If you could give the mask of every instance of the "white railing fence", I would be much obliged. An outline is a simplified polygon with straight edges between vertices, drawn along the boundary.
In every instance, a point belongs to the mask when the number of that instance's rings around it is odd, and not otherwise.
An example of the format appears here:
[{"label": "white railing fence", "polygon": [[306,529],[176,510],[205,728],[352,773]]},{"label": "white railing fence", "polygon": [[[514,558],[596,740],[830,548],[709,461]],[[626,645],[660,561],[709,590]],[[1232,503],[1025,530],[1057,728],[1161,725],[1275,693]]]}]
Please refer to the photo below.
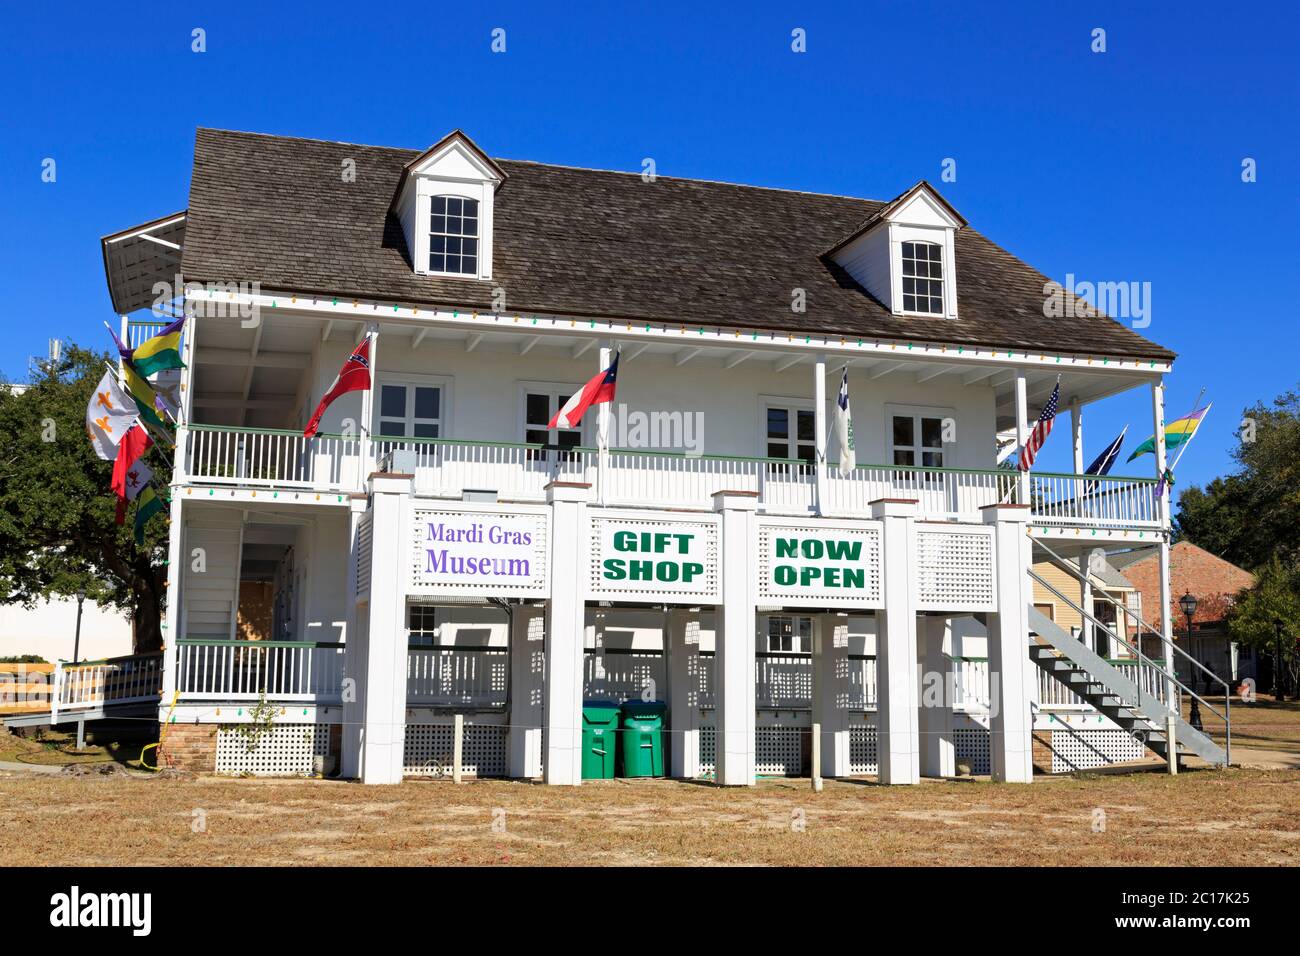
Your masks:
[{"label": "white railing fence", "polygon": [[[391,451],[412,452],[417,493],[458,499],[466,489],[491,490],[506,500],[541,501],[550,480],[582,480],[593,484],[605,504],[638,507],[712,508],[712,495],[722,489],[757,492],[762,510],[772,514],[807,514],[815,508],[816,468],[804,461],[611,449],[601,469],[596,449],[578,447],[562,451],[541,445],[444,439],[381,438],[369,443],[356,438],[322,434],[307,440],[297,431],[190,425],[185,446],[187,475],[197,482],[260,487],[285,487],[337,491],[360,490],[367,460],[377,462]],[[873,500],[892,496],[917,499],[921,516],[952,520],[977,520],[982,506],[1017,499],[1017,474],[1004,469],[951,469],[862,464],[847,473],[831,463],[827,472],[825,514],[864,515]],[[1152,480],[1034,473],[1029,478],[1034,520],[1052,524],[1110,527],[1157,526],[1159,510]]]},{"label": "white railing fence", "polygon": [[1030,473],[1030,495],[1035,520],[1047,523],[1082,524],[1101,526],[1155,526],[1159,523],[1154,479],[1081,476],[1050,473]]},{"label": "white railing fence", "polygon": [[326,490],[350,490],[359,488],[361,480],[360,442],[357,438],[320,434],[308,439],[299,432],[276,430],[242,430],[211,426],[189,426],[186,444],[186,473],[191,479],[207,483],[253,486],[279,486]]},{"label": "white railing fence", "polygon": [[180,640],[177,649],[177,690],[182,700],[257,700],[264,694],[268,700],[335,702],[342,700],[343,644],[333,643],[255,641]]},{"label": "white railing fence", "polygon": [[869,465],[862,465],[849,472],[841,471],[833,465],[828,468],[829,513],[838,514],[868,514],[870,502],[882,498],[906,498],[918,501],[918,510],[927,517],[971,518],[979,515],[980,508],[1003,501],[1013,502],[1016,489],[1016,473],[1004,470],[966,470]]},{"label": "white railing fence", "polygon": [[415,486],[418,493],[444,497],[460,498],[464,489],[493,490],[503,499],[544,501],[546,485],[553,480],[570,481],[594,481],[595,453],[581,448],[562,451],[535,445],[424,439],[380,439],[374,441],[376,462],[393,451],[411,452],[415,459]]},{"label": "white railing fence", "polygon": [[56,666],[54,696],[59,711],[94,709],[107,705],[156,700],[160,696],[162,681],[162,653],[140,654],[90,662],[72,663],[61,662]]},{"label": "white railing fence", "polygon": [[[1165,683],[1158,668],[1164,667],[1164,660],[1150,662],[1153,666],[1145,666],[1134,660],[1122,659],[1112,659],[1107,662],[1141,689],[1142,694],[1165,701]],[[1091,712],[1093,708],[1081,697],[1044,671],[1037,669],[1039,704],[1044,709],[1074,710]]]},{"label": "white railing fence", "polygon": [[497,709],[506,707],[509,671],[509,649],[504,647],[468,646],[410,646],[407,657],[407,703],[412,705]]}]

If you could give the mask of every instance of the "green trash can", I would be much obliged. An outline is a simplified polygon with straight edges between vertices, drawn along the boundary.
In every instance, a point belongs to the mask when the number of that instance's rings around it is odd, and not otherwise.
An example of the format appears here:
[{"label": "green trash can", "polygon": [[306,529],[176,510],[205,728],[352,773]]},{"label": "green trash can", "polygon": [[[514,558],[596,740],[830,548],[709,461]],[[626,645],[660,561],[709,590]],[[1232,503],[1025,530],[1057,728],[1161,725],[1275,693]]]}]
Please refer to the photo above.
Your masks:
[{"label": "green trash can", "polygon": [[607,700],[585,700],[583,705],[582,748],[582,779],[612,779],[615,775],[616,743],[619,715],[619,706],[616,702]]},{"label": "green trash can", "polygon": [[667,705],[661,701],[628,700],[621,706],[619,744],[621,777],[661,777],[665,776],[663,750],[663,728]]}]

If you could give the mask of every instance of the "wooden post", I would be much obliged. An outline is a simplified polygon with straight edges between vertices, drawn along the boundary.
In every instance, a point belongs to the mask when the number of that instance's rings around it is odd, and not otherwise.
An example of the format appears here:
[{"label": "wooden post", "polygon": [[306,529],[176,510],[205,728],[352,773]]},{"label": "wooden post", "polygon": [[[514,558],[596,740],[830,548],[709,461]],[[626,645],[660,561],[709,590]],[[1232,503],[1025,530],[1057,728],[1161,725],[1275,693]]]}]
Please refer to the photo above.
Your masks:
[{"label": "wooden post", "polygon": [[463,714],[457,713],[454,717],[453,742],[453,763],[452,774],[453,782],[459,785],[462,781],[463,729]]},{"label": "wooden post", "polygon": [[823,788],[823,781],[821,775],[821,724],[815,721],[812,725],[811,743],[812,755],[811,784],[813,792],[821,792]]}]

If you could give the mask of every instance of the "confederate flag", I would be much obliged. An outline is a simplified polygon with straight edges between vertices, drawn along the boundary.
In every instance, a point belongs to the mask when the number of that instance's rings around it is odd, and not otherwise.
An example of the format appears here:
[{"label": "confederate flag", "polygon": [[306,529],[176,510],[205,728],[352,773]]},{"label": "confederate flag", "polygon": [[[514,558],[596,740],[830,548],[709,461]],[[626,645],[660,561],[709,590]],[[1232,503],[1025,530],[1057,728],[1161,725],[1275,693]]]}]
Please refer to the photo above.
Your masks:
[{"label": "confederate flag", "polygon": [[310,438],[316,434],[321,419],[328,406],[341,395],[352,391],[367,390],[371,387],[370,368],[370,338],[368,334],[348,358],[333,383],[319,403],[304,431],[304,436]]},{"label": "confederate flag", "polygon": [[616,382],[619,354],[616,352],[610,366],[594,377],[567,401],[549,422],[548,428],[573,428],[577,426],[586,410],[593,404],[612,402],[615,397]]}]

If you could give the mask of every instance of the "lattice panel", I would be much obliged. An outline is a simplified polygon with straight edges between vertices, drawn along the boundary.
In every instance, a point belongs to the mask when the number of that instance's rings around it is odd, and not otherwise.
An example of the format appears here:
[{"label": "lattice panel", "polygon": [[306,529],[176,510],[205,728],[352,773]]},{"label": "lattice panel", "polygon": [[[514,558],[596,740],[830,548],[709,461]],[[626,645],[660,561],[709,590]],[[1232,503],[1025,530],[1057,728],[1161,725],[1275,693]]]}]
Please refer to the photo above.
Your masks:
[{"label": "lattice panel", "polygon": [[549,593],[549,522],[546,515],[533,513],[437,510],[418,509],[412,515],[410,563],[411,591],[418,594],[512,595]]},{"label": "lattice panel", "polygon": [[[408,724],[406,728],[403,765],[403,774],[415,776],[451,777],[454,757],[453,728],[451,724]],[[507,769],[507,727],[497,724],[474,724],[465,722],[462,755],[462,770],[466,775],[485,776],[505,776]]]},{"label": "lattice panel", "polygon": [[216,772],[222,774],[265,776],[310,776],[314,773],[313,756],[329,754],[329,725],[322,723],[309,724],[279,724],[274,726],[261,737],[250,753],[248,739],[239,733],[234,726],[227,725],[219,727],[217,737]]},{"label": "lattice panel", "polygon": [[759,775],[775,775],[798,776],[802,770],[802,738],[805,730],[796,726],[761,726],[756,729],[755,750],[755,773]]},{"label": "lattice panel", "polygon": [[982,728],[970,728],[953,730],[955,756],[957,760],[970,761],[972,774],[985,775],[991,773],[991,757],[990,750],[991,742],[990,731]]},{"label": "lattice panel", "polygon": [[[678,521],[636,518],[594,517],[590,519],[589,596],[607,599],[684,601],[715,603],[720,599],[719,564],[719,526],[717,521]],[[684,562],[700,563],[704,569],[691,580],[631,580],[630,575],[618,580],[606,578],[605,561],[610,559],[621,561],[650,561],[657,565],[661,562],[679,565]],[[686,534],[692,536],[689,554],[613,550],[608,539],[614,531],[628,531],[638,534]]]},{"label": "lattice panel", "polygon": [[716,744],[717,740],[716,729],[711,726],[701,726],[698,731],[699,749],[699,776],[716,776]]},{"label": "lattice panel", "polygon": [[1052,773],[1065,773],[1104,766],[1118,762],[1147,759],[1148,754],[1144,745],[1129,733],[1123,730],[1057,730],[1051,732]]},{"label": "lattice panel", "polygon": [[851,775],[873,775],[879,773],[877,750],[877,729],[873,724],[853,723],[850,728],[849,766]]},{"label": "lattice panel", "polygon": [[[804,605],[823,607],[832,604],[836,606],[882,607],[881,540],[880,528],[875,524],[861,523],[852,526],[826,525],[807,526],[777,521],[761,521],[758,532],[758,592],[760,601],[789,607]],[[775,569],[792,569],[798,576],[794,583],[782,584],[775,579]],[[798,541],[794,556],[778,553],[778,541]],[[846,571],[862,575],[861,585],[846,576]],[[811,575],[808,584],[803,583],[804,569],[820,573]],[[856,549],[856,560],[849,559],[850,549]],[[812,547],[812,554],[805,550],[805,540]]]},{"label": "lattice panel", "polygon": [[918,610],[997,610],[994,586],[993,541],[991,533],[981,531],[949,532],[918,530],[916,534],[916,562]]}]

